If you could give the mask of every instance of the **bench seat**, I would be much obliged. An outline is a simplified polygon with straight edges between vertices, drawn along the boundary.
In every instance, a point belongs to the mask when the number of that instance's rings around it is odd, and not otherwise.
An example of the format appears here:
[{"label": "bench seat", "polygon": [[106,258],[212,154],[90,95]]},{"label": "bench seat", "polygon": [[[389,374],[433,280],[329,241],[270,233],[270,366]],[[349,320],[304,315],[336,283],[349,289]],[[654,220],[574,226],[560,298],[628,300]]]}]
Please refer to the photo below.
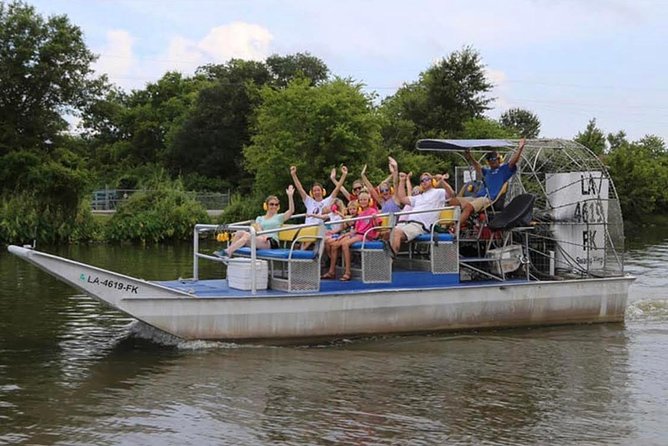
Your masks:
[{"label": "bench seat", "polygon": [[[383,242],[379,241],[365,241],[364,245],[364,249],[375,250],[381,250],[385,248],[385,244]],[[362,242],[356,242],[351,245],[351,249],[356,250],[362,250],[363,246]]]},{"label": "bench seat", "polygon": [[[270,288],[292,292],[310,292],[319,290],[320,282],[320,263],[324,245],[324,224],[313,226],[284,225],[285,229],[278,232],[279,240],[290,247],[271,249],[256,249],[256,259],[267,260],[269,264]],[[234,256],[250,257],[252,252],[250,247],[241,247],[234,252]],[[297,249],[300,243],[311,243],[311,249],[307,250]]]},{"label": "bench seat", "polygon": [[388,283],[392,281],[392,259],[390,253],[387,249],[387,246],[383,241],[372,241],[356,242],[351,245],[351,251],[355,252],[359,252],[361,259],[361,269],[362,281],[365,283]]},{"label": "bench seat", "polygon": [[[260,249],[256,250],[256,255],[258,259],[282,259],[286,260],[290,259],[295,260],[313,260],[317,258],[318,252],[307,250],[292,250],[284,248],[278,249]],[[235,255],[247,256],[251,255],[251,247],[240,247],[235,253]]]},{"label": "bench seat", "polygon": [[431,242],[435,240],[441,242],[451,242],[455,240],[454,234],[448,233],[442,233],[434,232],[433,235],[428,233],[422,234],[416,237],[413,241],[416,242]]}]

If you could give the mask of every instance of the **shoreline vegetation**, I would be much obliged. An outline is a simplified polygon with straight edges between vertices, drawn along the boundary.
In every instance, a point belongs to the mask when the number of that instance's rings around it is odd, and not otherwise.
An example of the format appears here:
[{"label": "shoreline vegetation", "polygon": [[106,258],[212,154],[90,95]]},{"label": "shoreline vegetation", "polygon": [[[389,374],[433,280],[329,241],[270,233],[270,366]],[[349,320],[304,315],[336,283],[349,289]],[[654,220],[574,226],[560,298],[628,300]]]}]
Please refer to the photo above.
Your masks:
[{"label": "shoreline vegetation", "polygon": [[[0,0],[0,90],[6,93],[0,103],[0,243],[39,243],[57,244],[96,241],[149,243],[189,239],[195,222],[223,223],[255,217],[266,196],[283,191],[290,182],[289,165],[296,164],[305,183],[328,179],[331,168],[345,164],[354,175],[368,165],[366,175],[375,185],[387,175],[386,157],[391,156],[407,171],[451,172],[456,160],[413,151],[414,142],[421,138],[540,138],[540,118],[527,109],[513,107],[494,120],[486,115],[495,101],[480,52],[469,46],[456,50],[425,68],[416,80],[408,80],[392,95],[379,100],[378,94],[364,91],[364,80],[343,78],[331,72],[323,60],[308,53],[269,56],[265,61],[231,60],[199,67],[192,76],[170,71],[141,89],[128,92],[95,75],[91,67],[97,58],[87,47],[80,29],[65,16],[44,16],[26,2]],[[591,149],[609,167],[626,220],[636,226],[668,214],[668,157],[664,140],[652,135],[630,142],[623,131],[605,134],[593,117],[573,139]],[[90,194],[102,184],[117,189],[141,189],[152,191],[133,195],[108,219],[91,215]],[[204,208],[183,191],[234,191],[222,217],[209,218]],[[66,115],[78,118],[76,131],[70,130]],[[278,195],[285,206],[287,197]]]}]

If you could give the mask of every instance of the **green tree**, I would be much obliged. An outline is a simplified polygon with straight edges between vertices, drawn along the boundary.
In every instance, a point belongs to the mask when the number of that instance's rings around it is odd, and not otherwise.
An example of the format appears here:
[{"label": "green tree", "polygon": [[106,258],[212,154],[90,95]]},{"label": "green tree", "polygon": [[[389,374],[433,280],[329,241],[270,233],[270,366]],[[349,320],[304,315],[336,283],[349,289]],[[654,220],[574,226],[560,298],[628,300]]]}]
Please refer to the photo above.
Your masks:
[{"label": "green tree", "polygon": [[510,130],[518,136],[531,139],[539,137],[541,124],[537,115],[527,110],[519,108],[513,108],[504,112],[500,117],[499,121],[502,126]]},{"label": "green tree", "polygon": [[315,86],[327,80],[329,73],[329,69],[322,60],[307,53],[298,53],[293,55],[281,56],[275,54],[266,59],[266,63],[272,75],[272,84],[278,87],[285,87],[292,80],[300,77],[305,78],[310,80],[311,85]]},{"label": "green tree", "polygon": [[483,117],[484,112],[488,110],[493,99],[486,96],[493,86],[486,78],[484,68],[479,53],[469,46],[454,52],[420,74],[420,79],[416,82],[402,86],[395,95],[385,100],[382,105],[388,129],[384,129],[383,134],[392,134],[393,129],[399,129],[403,132],[387,142],[392,145],[406,146],[411,145],[419,138],[432,137],[456,137],[461,135],[465,123],[471,119]]},{"label": "green tree", "polygon": [[464,123],[464,128],[461,137],[468,139],[497,139],[512,138],[516,136],[515,130],[507,127],[492,119],[486,118],[474,118]]},{"label": "green tree", "polygon": [[605,152],[606,146],[606,140],[603,131],[596,126],[596,119],[592,118],[588,123],[586,129],[582,132],[578,132],[574,139],[577,142],[592,150],[596,154],[600,156]]},{"label": "green tree", "polygon": [[85,108],[100,95],[105,78],[93,79],[90,65],[97,58],[85,45],[81,30],[70,23],[66,16],[52,16],[46,19],[37,14],[34,8],[20,1],[10,3],[0,2],[0,99],[0,156],[14,150],[34,149],[45,150],[57,143],[61,132],[67,128],[67,123],[63,117],[65,113],[75,114]]},{"label": "green tree", "polygon": [[201,176],[222,179],[231,185],[241,185],[243,189],[250,189],[252,185],[244,167],[243,147],[251,143],[251,130],[256,109],[262,103],[261,88],[266,85],[276,88],[283,88],[293,79],[303,79],[311,86],[321,83],[327,78],[329,71],[325,64],[319,59],[307,54],[300,54],[283,56],[274,55],[268,58],[266,62],[246,61],[234,59],[223,65],[209,65],[197,71],[212,83],[201,90],[192,111],[171,139],[166,160],[171,171],[201,183]]},{"label": "green tree", "polygon": [[3,205],[0,209],[0,236],[6,241],[25,241],[27,234],[41,241],[54,242],[71,240],[77,229],[86,226],[91,212],[81,214],[82,198],[90,188],[90,177],[81,154],[86,151],[64,132],[68,125],[63,116],[67,114],[76,115],[87,109],[105,90],[105,78],[93,79],[90,65],[96,58],[85,46],[81,30],[69,22],[66,16],[53,16],[46,19],[37,14],[34,8],[22,2],[0,2],[0,108],[0,192]]},{"label": "green tree", "polygon": [[271,76],[265,64],[253,61],[233,60],[223,66],[207,66],[199,72],[210,80],[210,85],[200,91],[193,108],[181,126],[173,133],[166,156],[166,163],[172,173],[186,175],[195,173],[212,178],[223,178],[236,185],[244,179],[243,158],[242,148],[250,142],[250,129],[252,114],[260,102],[259,88],[270,82]]},{"label": "green tree", "polygon": [[372,98],[362,92],[362,86],[349,80],[336,79],[312,88],[308,80],[297,79],[281,90],[265,87],[262,91],[262,105],[258,108],[254,134],[251,144],[244,151],[247,169],[254,175],[255,192],[258,197],[284,190],[291,181],[289,170],[290,165],[297,165],[301,181],[306,188],[314,181],[323,182],[329,178],[330,168],[346,164],[352,176],[361,171],[362,165],[380,162],[386,165],[388,160],[380,148],[380,120],[372,105]]},{"label": "green tree", "polygon": [[607,137],[607,141],[610,147],[610,152],[613,152],[621,148],[627,147],[630,143],[627,138],[625,131],[621,130],[615,134],[609,133]]},{"label": "green tree", "polygon": [[668,200],[668,156],[663,138],[652,135],[646,136],[639,141],[629,142],[626,138],[625,132],[621,131],[616,134],[610,134],[609,139],[614,145],[605,160],[615,184],[622,211],[625,217],[635,221],[643,221],[655,213],[665,214],[666,204]]}]

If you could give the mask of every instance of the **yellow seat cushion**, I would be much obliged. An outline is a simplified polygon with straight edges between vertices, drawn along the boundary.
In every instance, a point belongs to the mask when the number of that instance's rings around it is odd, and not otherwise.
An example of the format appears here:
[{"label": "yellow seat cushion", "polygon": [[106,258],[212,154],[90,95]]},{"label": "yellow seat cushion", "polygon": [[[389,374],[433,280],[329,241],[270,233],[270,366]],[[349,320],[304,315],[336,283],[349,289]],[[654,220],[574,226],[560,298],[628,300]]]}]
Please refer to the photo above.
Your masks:
[{"label": "yellow seat cushion", "polygon": [[[278,234],[279,241],[284,242],[292,242],[299,231],[299,237],[309,236],[317,236],[319,232],[319,226],[312,226],[310,227],[281,230]],[[300,242],[313,242],[317,239],[313,238],[300,238]],[[290,227],[296,225],[283,225],[282,228]]]},{"label": "yellow seat cushion", "polygon": [[452,221],[451,222],[455,221],[455,210],[456,209],[452,208],[450,209],[446,209],[441,211],[439,215],[439,222],[443,223],[447,223],[448,221]]}]

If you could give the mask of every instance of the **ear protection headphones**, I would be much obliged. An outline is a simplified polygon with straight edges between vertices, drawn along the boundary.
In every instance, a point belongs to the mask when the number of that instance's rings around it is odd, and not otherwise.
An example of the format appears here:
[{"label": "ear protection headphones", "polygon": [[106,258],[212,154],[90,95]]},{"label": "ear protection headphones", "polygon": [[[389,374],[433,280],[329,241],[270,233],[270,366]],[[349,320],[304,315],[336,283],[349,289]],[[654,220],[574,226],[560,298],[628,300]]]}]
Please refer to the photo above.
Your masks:
[{"label": "ear protection headphones", "polygon": [[[431,184],[433,188],[437,187],[438,182],[432,176],[432,179]],[[423,187],[421,182],[419,188],[420,186],[421,191],[424,191],[424,187]]]},{"label": "ear protection headphones", "polygon": [[[267,197],[263,203],[263,209],[265,212],[268,211],[269,207],[268,206],[268,202],[273,199],[279,200],[277,199],[279,198],[274,195],[271,195]],[[279,203],[279,209],[280,207],[280,201]]]},{"label": "ear protection headphones", "polygon": [[[372,197],[369,194],[369,202],[368,207],[375,207],[375,203]],[[360,206],[358,206],[357,211],[358,213],[362,212],[362,207]]]},{"label": "ear protection headphones", "polygon": [[[391,195],[394,195],[394,187],[390,185],[389,187],[389,191]],[[379,194],[381,193],[380,191],[380,187],[377,188]]]},{"label": "ear protection headphones", "polygon": [[[322,195],[325,196],[327,195],[326,190],[324,187],[321,187],[322,191]],[[313,191],[312,192],[313,186],[309,192],[309,196],[312,198],[314,198]]]}]

